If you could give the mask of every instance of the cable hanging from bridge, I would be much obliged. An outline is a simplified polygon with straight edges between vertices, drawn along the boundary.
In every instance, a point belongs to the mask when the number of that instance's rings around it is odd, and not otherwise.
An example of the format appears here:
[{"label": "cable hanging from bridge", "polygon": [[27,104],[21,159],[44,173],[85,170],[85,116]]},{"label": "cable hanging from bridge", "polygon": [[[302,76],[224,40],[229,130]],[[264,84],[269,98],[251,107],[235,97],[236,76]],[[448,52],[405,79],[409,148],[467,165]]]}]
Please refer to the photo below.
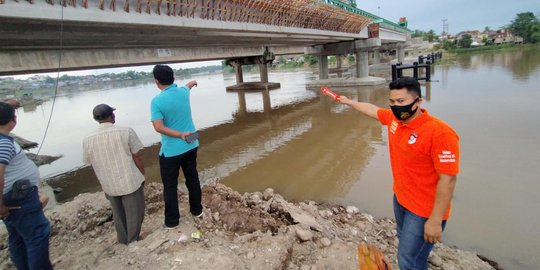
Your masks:
[{"label": "cable hanging from bridge", "polygon": [[60,45],[58,53],[58,67],[55,86],[54,94],[52,103],[51,110],[47,123],[43,136],[42,140],[39,146],[38,150],[36,154],[36,158],[38,156],[43,146],[45,140],[47,136],[54,110],[59,86],[59,80],[61,69],[62,58],[63,48],[63,43],[64,21],[64,6],[60,5],[61,9],[60,32]]}]

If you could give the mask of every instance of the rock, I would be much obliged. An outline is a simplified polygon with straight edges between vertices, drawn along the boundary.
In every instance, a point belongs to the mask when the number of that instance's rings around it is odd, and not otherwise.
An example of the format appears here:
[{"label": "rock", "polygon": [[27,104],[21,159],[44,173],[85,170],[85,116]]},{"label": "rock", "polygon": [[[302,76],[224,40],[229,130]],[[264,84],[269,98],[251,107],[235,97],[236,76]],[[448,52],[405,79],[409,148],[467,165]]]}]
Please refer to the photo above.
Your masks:
[{"label": "rock", "polygon": [[310,270],[311,267],[307,265],[301,265],[300,268],[300,270]]},{"label": "rock", "polygon": [[153,251],[163,244],[164,243],[168,241],[167,239],[161,239],[157,238],[159,239],[154,240],[154,242],[153,242],[149,245],[148,246],[148,250],[149,248],[152,252]]},{"label": "rock", "polygon": [[214,212],[216,213],[213,213],[212,217],[214,221],[219,221],[220,217],[220,216],[219,212]]},{"label": "rock", "polygon": [[333,216],[333,212],[329,210],[321,210],[320,209],[319,214],[322,218],[327,218],[331,216]]},{"label": "rock", "polygon": [[326,247],[330,246],[331,245],[331,241],[327,238],[323,237],[320,241],[323,246]]},{"label": "rock", "polygon": [[255,254],[252,252],[248,252],[246,256],[246,258],[250,260],[255,258]]},{"label": "rock", "polygon": [[346,208],[346,212],[350,214],[356,214],[360,212],[358,208],[354,206],[347,206]]},{"label": "rock", "polygon": [[439,267],[442,266],[443,262],[441,258],[436,253],[432,252],[431,252],[428,259],[429,263],[430,263],[435,266]]},{"label": "rock", "polygon": [[274,194],[274,190],[272,188],[269,188],[265,189],[265,190],[263,194],[263,199],[267,201],[272,198]]},{"label": "rock", "polygon": [[315,230],[320,232],[324,229],[322,227],[316,220],[313,216],[311,216],[304,211],[297,207],[289,203],[288,202],[285,206],[284,204],[284,210],[290,214],[294,221],[301,224],[306,225]]},{"label": "rock", "polygon": [[297,227],[295,231],[298,238],[303,241],[311,241],[313,237],[313,233],[310,231],[303,229],[299,227]]}]

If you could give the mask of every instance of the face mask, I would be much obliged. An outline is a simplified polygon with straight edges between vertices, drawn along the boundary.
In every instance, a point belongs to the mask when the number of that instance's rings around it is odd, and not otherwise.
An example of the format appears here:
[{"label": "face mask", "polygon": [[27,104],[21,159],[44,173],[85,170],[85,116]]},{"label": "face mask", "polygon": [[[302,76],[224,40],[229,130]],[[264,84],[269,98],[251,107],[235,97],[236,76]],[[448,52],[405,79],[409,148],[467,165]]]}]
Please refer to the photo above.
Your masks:
[{"label": "face mask", "polygon": [[412,115],[414,115],[418,108],[418,106],[416,109],[412,110],[413,105],[419,100],[418,96],[412,103],[408,105],[400,106],[395,105],[391,106],[390,107],[395,117],[400,120],[405,120],[409,119]]}]

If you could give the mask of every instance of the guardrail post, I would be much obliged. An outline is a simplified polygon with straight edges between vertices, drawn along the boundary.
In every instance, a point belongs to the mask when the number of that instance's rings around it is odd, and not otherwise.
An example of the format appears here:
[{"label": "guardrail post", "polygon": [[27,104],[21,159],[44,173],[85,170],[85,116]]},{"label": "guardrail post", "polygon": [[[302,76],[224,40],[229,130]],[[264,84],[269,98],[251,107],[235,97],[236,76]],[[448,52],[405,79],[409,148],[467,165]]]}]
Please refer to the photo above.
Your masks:
[{"label": "guardrail post", "polygon": [[392,81],[395,81],[397,78],[397,66],[396,64],[392,64]]},{"label": "guardrail post", "polygon": [[413,76],[417,81],[418,79],[418,62],[414,62],[413,65]]},{"label": "guardrail post", "polygon": [[431,63],[432,62],[428,61],[425,63],[427,64],[426,71],[426,82],[429,81],[430,81],[431,73]]}]

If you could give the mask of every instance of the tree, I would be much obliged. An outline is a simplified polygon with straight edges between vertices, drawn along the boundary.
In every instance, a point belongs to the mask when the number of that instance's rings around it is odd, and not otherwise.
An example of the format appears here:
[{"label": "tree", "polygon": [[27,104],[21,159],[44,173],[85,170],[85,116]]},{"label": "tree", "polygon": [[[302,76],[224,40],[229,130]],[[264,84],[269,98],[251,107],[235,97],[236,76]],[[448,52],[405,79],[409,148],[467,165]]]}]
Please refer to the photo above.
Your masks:
[{"label": "tree", "polygon": [[490,27],[488,26],[487,25],[484,29],[483,33],[488,33],[492,31]]},{"label": "tree", "polygon": [[469,34],[464,34],[458,42],[458,46],[462,48],[469,48],[471,46],[472,42],[472,36]]},{"label": "tree", "polygon": [[437,37],[434,30],[429,30],[428,32],[424,33],[423,38],[425,40],[429,41],[430,43],[437,39]]},{"label": "tree", "polygon": [[538,18],[531,12],[525,12],[517,14],[516,18],[512,21],[509,27],[510,31],[515,35],[519,36],[523,38],[525,42],[533,42],[532,37],[538,35],[538,29],[534,25],[539,23]]}]

